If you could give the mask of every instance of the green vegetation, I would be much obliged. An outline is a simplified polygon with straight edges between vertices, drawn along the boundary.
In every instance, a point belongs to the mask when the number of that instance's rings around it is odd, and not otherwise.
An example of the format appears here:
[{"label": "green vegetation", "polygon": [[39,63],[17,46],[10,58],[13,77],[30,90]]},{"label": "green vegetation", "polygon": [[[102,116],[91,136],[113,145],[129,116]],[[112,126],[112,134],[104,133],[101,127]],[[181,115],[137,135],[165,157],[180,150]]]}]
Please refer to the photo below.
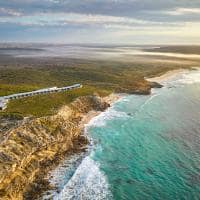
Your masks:
[{"label": "green vegetation", "polygon": [[16,93],[26,92],[27,91],[31,91],[39,89],[39,87],[35,86],[27,85],[23,84],[25,85],[21,85],[5,84],[0,84],[0,96],[4,96]]},{"label": "green vegetation", "polygon": [[0,119],[3,118],[5,118],[11,120],[22,120],[23,119],[23,115],[22,114],[11,112],[13,113],[4,112],[0,112]]},{"label": "green vegetation", "polygon": [[70,103],[77,97],[97,93],[103,96],[107,95],[113,91],[120,92],[129,92],[146,87],[147,83],[143,78],[158,75],[172,69],[183,67],[183,64],[177,64],[145,63],[121,62],[101,61],[73,59],[59,60],[39,60],[38,62],[30,60],[30,61],[18,59],[13,61],[15,62],[7,64],[4,63],[0,65],[0,96],[21,92],[36,90],[36,89],[55,86],[60,87],[78,83],[83,84],[83,88],[67,92],[29,97],[22,99],[14,100],[9,102],[8,107],[3,113],[4,114],[15,113],[26,116],[39,116],[50,115],[63,105]]},{"label": "green vegetation", "polygon": [[70,90],[72,91],[66,92],[58,93],[42,95],[34,96],[10,101],[6,110],[6,113],[13,113],[11,112],[23,114],[25,116],[33,115],[38,117],[43,116],[54,114],[58,108],[71,102],[76,98],[80,96],[83,96],[90,95],[96,92],[97,93],[102,96],[109,94],[109,91],[105,90],[99,89],[87,86],[80,89]]}]

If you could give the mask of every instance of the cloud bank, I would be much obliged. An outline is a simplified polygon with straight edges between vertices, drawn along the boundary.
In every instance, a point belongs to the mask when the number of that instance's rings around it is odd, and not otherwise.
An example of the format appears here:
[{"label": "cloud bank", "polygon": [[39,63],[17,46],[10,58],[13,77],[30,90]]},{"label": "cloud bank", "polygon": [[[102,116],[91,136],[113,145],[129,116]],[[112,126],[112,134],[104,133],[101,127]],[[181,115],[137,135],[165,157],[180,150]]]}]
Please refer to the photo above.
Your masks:
[{"label": "cloud bank", "polygon": [[180,0],[178,1],[170,0],[85,0],[8,0],[0,2],[0,39],[2,42],[9,41],[44,42],[84,43],[127,43],[136,44],[179,43],[197,44],[200,40],[200,1],[194,0]]}]

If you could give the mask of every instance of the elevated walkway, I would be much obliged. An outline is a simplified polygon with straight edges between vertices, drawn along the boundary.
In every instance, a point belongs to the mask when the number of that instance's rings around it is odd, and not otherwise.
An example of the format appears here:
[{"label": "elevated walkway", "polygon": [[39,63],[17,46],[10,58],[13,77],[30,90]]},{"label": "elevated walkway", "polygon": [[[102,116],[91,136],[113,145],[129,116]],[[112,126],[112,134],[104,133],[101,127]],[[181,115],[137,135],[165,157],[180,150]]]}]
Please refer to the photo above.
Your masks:
[{"label": "elevated walkway", "polygon": [[6,106],[9,100],[17,99],[22,98],[44,94],[54,93],[59,92],[68,91],[74,89],[80,88],[83,86],[80,84],[74,84],[74,85],[58,88],[57,87],[47,88],[34,91],[21,93],[14,94],[6,96],[4,96],[0,97],[0,110],[2,110],[6,109]]}]

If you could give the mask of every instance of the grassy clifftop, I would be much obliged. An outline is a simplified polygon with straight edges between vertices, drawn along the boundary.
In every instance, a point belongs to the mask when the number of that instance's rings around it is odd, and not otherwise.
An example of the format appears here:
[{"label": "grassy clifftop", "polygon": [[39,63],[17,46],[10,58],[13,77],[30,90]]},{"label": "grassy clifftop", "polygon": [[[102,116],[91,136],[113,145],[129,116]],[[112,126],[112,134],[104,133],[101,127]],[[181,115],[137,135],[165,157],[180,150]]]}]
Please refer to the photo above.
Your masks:
[{"label": "grassy clifftop", "polygon": [[95,88],[87,86],[84,87],[80,89],[77,89],[67,92],[58,93],[42,95],[24,98],[25,99],[19,99],[11,101],[8,105],[8,109],[5,111],[8,113],[19,113],[25,116],[33,115],[34,116],[38,117],[55,114],[57,110],[58,109],[63,105],[69,104],[71,102],[80,96],[85,96],[90,95],[96,92],[102,96],[109,94],[109,91],[105,90],[99,90]]},{"label": "grassy clifftop", "polygon": [[0,96],[21,92],[30,91],[42,88],[56,86],[60,87],[70,85],[76,83],[81,83],[85,87],[68,92],[36,96],[12,101],[11,100],[5,113],[17,113],[26,116],[32,115],[33,116],[39,116],[50,115],[54,113],[54,111],[63,105],[71,102],[77,97],[97,93],[101,96],[105,96],[114,91],[117,92],[126,92],[133,93],[139,90],[145,90],[149,89],[148,82],[144,80],[144,77],[154,76],[176,68],[182,67],[183,65],[174,64],[148,63],[119,62],[109,61],[84,60],[76,59],[41,59],[37,58],[33,60],[29,59],[16,58],[8,61],[3,60],[0,64]]}]

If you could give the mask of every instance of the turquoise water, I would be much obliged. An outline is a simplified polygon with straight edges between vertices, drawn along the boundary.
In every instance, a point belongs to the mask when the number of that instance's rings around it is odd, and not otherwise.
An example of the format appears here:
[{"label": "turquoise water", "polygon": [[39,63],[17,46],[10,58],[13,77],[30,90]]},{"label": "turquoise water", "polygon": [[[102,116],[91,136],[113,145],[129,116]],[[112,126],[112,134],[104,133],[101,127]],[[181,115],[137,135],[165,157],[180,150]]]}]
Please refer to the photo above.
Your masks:
[{"label": "turquoise water", "polygon": [[165,87],[161,89],[154,89],[151,96],[125,96],[104,113],[92,120],[88,125],[86,129],[94,144],[94,148],[89,156],[85,158],[61,193],[58,199],[68,199],[99,200],[103,199],[126,200],[132,200],[136,199],[140,200],[149,199],[157,200],[192,199],[200,199],[200,71],[195,71],[191,72],[186,72],[163,83]]}]

